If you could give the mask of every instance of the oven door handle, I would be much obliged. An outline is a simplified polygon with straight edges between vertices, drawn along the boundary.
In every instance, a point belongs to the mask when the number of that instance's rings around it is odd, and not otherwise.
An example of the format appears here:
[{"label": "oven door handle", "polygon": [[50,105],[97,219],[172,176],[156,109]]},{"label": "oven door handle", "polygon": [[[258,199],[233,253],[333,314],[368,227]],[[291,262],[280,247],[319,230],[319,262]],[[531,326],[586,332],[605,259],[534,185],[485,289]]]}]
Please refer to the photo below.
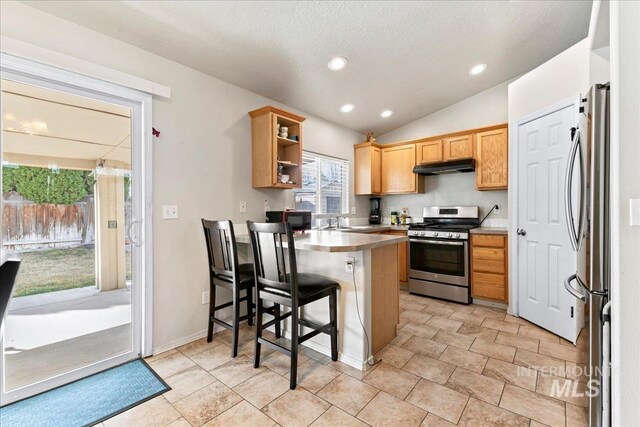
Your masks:
[{"label": "oven door handle", "polygon": [[426,244],[438,244],[456,246],[464,246],[464,242],[456,241],[444,241],[436,240],[414,239],[409,239],[409,242],[413,243]]}]

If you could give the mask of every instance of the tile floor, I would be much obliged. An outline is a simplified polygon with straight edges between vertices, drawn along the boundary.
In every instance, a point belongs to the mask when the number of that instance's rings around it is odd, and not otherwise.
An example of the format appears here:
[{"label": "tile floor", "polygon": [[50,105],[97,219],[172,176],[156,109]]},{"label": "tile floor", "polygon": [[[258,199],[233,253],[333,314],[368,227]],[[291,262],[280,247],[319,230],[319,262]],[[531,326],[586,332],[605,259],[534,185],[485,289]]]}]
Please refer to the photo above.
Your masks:
[{"label": "tile floor", "polygon": [[587,426],[587,400],[583,397],[552,397],[555,382],[584,391],[586,378],[573,368],[582,366],[586,356],[586,339],[581,335],[576,346],[521,319],[508,315],[504,311],[475,305],[465,306],[401,293],[401,320],[397,337],[375,356],[382,360],[365,373],[305,348],[299,358],[298,388],[292,392],[288,386],[288,358],[264,349],[263,365],[258,369],[252,368],[253,334],[247,326],[241,330],[240,356],[230,359],[229,332],[219,333],[211,344],[202,339],[147,359],[149,363],[173,389],[165,394],[104,422],[104,426],[314,426],[561,426]]}]

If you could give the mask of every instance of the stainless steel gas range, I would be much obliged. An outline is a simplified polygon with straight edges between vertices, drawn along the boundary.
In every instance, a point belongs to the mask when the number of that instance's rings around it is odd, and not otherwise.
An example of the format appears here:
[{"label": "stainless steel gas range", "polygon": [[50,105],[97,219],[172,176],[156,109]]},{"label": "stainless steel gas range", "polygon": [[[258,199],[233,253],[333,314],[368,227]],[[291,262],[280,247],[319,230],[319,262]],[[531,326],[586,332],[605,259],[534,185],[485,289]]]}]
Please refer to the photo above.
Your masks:
[{"label": "stainless steel gas range", "polygon": [[472,207],[424,207],[423,212],[423,222],[410,225],[408,233],[409,239],[409,292],[467,304],[472,303],[470,288],[470,262],[469,231],[473,228],[478,227],[480,223],[478,206]]}]

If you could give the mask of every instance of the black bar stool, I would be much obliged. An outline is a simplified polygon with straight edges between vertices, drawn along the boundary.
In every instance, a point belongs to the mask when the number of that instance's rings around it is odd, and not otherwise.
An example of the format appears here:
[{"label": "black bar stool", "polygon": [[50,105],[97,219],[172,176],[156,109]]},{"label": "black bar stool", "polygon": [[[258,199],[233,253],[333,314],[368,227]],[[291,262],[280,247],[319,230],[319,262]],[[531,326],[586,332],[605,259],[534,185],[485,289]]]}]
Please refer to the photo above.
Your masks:
[{"label": "black bar stool", "polygon": [[0,329],[1,327],[11,298],[21,261],[17,259],[11,259],[8,255],[0,253],[0,257],[5,258],[1,260],[2,264],[0,266]]},{"label": "black bar stool", "polygon": [[[234,229],[231,221],[213,221],[202,219],[202,223],[206,241],[209,262],[210,294],[209,316],[207,342],[212,342],[214,324],[217,324],[231,331],[232,335],[232,357],[236,358],[238,350],[239,323],[244,320],[248,320],[249,326],[253,325],[254,308],[253,299],[253,290],[255,277],[252,263],[239,264]],[[232,294],[232,301],[216,306],[216,286],[230,290]],[[231,324],[215,317],[215,312],[233,305],[233,319]],[[240,317],[240,304],[243,300],[247,302],[247,314]],[[244,290],[246,294],[242,299],[239,293]]]},{"label": "black bar stool", "polygon": [[[298,273],[297,269],[293,234],[289,223],[256,223],[247,221],[253,251],[256,280],[256,335],[254,361],[254,368],[259,367],[261,344],[291,357],[290,389],[295,389],[297,380],[297,356],[299,344],[321,333],[329,334],[331,338],[331,357],[334,362],[338,360],[337,339],[337,292],[339,284],[335,281],[317,274]],[[299,307],[329,296],[330,323],[319,325],[299,317]],[[291,343],[290,348],[262,337],[262,330],[274,325],[278,328],[281,321],[291,316]],[[263,324],[262,315],[266,310],[262,301],[269,301],[275,304],[290,307],[290,311],[281,315],[279,309],[273,320]],[[313,330],[305,335],[300,335],[299,330],[301,326]],[[288,258],[284,253],[288,247]]]}]

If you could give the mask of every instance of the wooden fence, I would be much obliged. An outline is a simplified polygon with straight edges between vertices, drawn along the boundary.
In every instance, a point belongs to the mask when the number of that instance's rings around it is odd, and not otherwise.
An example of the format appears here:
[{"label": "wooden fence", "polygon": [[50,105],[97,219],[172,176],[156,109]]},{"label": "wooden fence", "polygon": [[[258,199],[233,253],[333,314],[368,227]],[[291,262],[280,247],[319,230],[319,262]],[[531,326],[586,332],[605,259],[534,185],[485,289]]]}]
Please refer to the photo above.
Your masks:
[{"label": "wooden fence", "polygon": [[87,196],[82,200],[72,205],[38,204],[25,199],[17,193],[10,192],[3,195],[2,223],[3,245],[4,249],[20,251],[59,247],[71,247],[90,244],[94,244],[94,201],[93,196]]}]

